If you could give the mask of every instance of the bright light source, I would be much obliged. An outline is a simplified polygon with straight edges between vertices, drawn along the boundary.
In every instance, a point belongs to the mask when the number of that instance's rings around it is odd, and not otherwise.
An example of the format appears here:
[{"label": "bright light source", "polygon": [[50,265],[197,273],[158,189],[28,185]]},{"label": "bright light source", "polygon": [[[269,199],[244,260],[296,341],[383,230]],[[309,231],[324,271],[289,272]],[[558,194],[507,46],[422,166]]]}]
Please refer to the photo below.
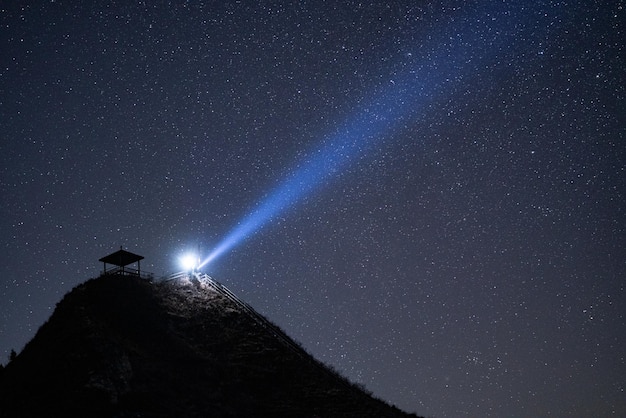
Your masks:
[{"label": "bright light source", "polygon": [[186,271],[191,271],[195,270],[198,265],[198,257],[194,254],[187,254],[179,258],[182,268]]}]

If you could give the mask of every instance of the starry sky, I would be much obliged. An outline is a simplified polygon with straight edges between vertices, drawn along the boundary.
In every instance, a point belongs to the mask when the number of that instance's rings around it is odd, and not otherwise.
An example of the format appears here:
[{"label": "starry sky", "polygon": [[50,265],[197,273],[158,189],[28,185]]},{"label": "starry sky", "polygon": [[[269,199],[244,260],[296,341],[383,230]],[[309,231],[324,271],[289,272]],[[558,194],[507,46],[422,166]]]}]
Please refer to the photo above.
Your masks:
[{"label": "starry sky", "polygon": [[243,225],[250,225],[203,269],[285,330],[309,352],[381,398],[409,412],[436,417],[626,416],[626,347],[625,114],[624,1],[420,1],[364,2],[323,0],[294,2],[74,2],[64,1],[6,2],[0,9],[0,363],[6,364],[10,349],[21,350],[69,289],[101,272],[100,258],[122,247],[145,257],[142,268],[160,277],[180,270],[178,257],[190,250],[205,258]]}]

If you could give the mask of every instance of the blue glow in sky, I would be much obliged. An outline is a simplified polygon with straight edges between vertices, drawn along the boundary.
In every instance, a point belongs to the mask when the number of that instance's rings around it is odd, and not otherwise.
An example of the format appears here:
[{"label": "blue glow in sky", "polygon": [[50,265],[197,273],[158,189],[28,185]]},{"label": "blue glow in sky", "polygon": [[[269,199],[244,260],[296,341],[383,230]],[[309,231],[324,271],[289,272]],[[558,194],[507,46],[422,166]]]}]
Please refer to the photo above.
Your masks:
[{"label": "blue glow in sky", "polygon": [[282,182],[262,201],[230,232],[198,267],[202,267],[213,261],[262,228],[276,216],[293,206],[342,170],[381,141],[390,136],[393,130],[399,127],[403,117],[415,110],[418,104],[412,97],[415,86],[411,89],[391,81],[389,88],[367,106],[361,107],[352,119],[325,140],[320,148],[299,164],[291,174]]},{"label": "blue glow in sky", "polygon": [[[497,5],[492,4],[485,10],[476,9],[458,12],[472,14],[471,18],[458,16],[449,19],[446,29],[425,41],[439,52],[434,56],[412,59],[401,74],[390,74],[386,85],[374,93],[369,101],[357,106],[352,117],[344,122],[336,132],[326,136],[319,148],[298,164],[276,188],[253,208],[220,242],[200,264],[200,268],[212,262],[264,227],[278,215],[292,207],[370,150],[393,136],[394,131],[414,123],[416,117],[425,115],[430,111],[434,100],[442,100],[461,84],[471,91],[469,83],[478,69],[493,65],[493,56],[502,55],[507,48],[516,47],[515,42],[523,38],[519,34],[523,27],[524,14],[520,12],[515,25],[511,24],[511,13],[498,10]],[[480,26],[480,20],[491,19],[491,26]]]}]

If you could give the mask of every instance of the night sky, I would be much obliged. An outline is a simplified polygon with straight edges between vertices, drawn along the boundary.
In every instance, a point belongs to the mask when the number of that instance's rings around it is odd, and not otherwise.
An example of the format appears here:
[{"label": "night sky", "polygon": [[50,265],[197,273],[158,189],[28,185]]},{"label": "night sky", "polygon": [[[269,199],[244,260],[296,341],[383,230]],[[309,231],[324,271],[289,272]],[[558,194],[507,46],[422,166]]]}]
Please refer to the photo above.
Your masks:
[{"label": "night sky", "polygon": [[69,289],[101,272],[100,258],[122,247],[145,257],[142,268],[160,277],[180,270],[178,257],[193,250],[203,259],[241,228],[243,232],[202,269],[276,323],[315,356],[381,398],[409,412],[438,417],[626,416],[626,221],[624,1],[495,1],[357,2],[348,1],[256,2],[110,2],[4,2],[0,10],[0,363],[6,364],[11,348],[19,352]]}]

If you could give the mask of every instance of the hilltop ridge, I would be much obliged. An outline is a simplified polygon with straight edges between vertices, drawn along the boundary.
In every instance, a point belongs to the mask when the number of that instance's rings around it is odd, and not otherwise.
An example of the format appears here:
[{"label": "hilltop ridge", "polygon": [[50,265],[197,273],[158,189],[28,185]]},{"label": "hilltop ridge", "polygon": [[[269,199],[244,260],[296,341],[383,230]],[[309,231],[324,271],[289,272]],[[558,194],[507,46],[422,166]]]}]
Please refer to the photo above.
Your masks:
[{"label": "hilltop ridge", "polygon": [[190,417],[414,417],[371,396],[314,359],[277,327],[210,278],[199,276],[193,278],[182,275],[173,280],[158,282],[121,275],[109,275],[93,279],[76,287],[59,302],[54,313],[22,351],[0,374],[0,417],[32,416],[153,417],[185,416]]}]

